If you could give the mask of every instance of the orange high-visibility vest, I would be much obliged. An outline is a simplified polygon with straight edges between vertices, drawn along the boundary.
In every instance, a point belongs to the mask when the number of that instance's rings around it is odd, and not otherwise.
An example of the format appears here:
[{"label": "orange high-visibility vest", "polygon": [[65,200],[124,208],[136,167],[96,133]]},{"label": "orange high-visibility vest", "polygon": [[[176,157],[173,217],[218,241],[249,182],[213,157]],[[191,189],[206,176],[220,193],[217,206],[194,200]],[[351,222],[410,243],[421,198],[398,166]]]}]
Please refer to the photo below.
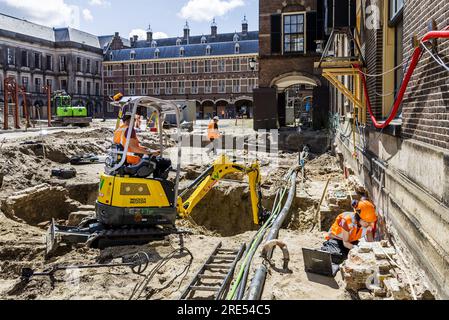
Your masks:
[{"label": "orange high-visibility vest", "polygon": [[220,138],[220,136],[219,131],[215,129],[215,122],[212,121],[208,126],[208,139],[211,140],[215,140]]},{"label": "orange high-visibility vest", "polygon": [[[118,144],[122,145],[123,148],[125,148],[127,141],[126,132],[128,128],[127,124],[122,124],[114,133],[114,144]],[[134,153],[130,152],[128,152],[127,155],[127,163],[133,165],[138,164],[141,160],[142,159],[138,156],[134,155]],[[133,151],[129,149],[130,150],[127,151]]]},{"label": "orange high-visibility vest", "polygon": [[349,233],[349,242],[352,243],[360,240],[363,236],[363,228],[359,227],[355,218],[355,213],[346,212],[339,215],[330,229],[328,235],[326,238],[328,241],[334,237],[340,238],[338,239],[343,240],[343,229],[341,226],[345,221],[350,230]]}]

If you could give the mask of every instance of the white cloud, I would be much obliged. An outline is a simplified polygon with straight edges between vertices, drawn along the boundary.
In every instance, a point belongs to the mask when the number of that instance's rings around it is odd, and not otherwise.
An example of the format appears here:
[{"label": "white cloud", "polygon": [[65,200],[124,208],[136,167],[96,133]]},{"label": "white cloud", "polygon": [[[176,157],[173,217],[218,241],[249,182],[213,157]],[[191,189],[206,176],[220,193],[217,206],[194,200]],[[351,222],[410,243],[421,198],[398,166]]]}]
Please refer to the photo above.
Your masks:
[{"label": "white cloud", "polygon": [[88,9],[84,9],[82,12],[84,20],[87,21],[93,21],[93,19],[94,19],[92,14],[90,10]]},{"label": "white cloud", "polygon": [[209,21],[216,17],[224,16],[230,11],[236,8],[243,6],[245,4],[243,0],[190,0],[184,6],[178,14],[181,18],[200,22],[203,21]]},{"label": "white cloud", "polygon": [[80,24],[80,10],[78,6],[70,5],[65,2],[65,0],[46,0],[44,6],[41,1],[29,0],[0,0],[0,2],[4,3],[9,7],[16,9],[17,13],[14,14],[19,17],[23,17],[28,20],[40,24],[53,27],[69,26],[79,28]]},{"label": "white cloud", "polygon": [[89,0],[89,5],[94,6],[102,6],[104,7],[109,6],[112,4],[109,1],[105,0]]},{"label": "white cloud", "polygon": [[[142,29],[133,29],[129,34],[129,38],[134,37],[132,36],[137,35],[139,38],[139,40],[146,40],[147,38],[147,31]],[[153,38],[155,39],[159,39],[166,38],[169,36],[166,33],[162,32],[154,32],[153,34]]]}]

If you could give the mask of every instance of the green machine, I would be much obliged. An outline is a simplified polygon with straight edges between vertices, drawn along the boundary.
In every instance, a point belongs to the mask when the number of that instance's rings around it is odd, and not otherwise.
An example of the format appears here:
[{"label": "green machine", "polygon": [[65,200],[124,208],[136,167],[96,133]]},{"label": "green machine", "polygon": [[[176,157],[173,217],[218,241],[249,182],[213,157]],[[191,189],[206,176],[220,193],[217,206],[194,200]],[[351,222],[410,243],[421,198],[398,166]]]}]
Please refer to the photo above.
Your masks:
[{"label": "green machine", "polygon": [[56,91],[53,95],[52,101],[55,107],[56,111],[56,117],[55,121],[64,125],[70,125],[70,124],[82,126],[88,126],[92,122],[92,118],[88,117],[87,107],[81,106],[73,106],[71,96],[66,93],[66,92],[62,90],[60,91]]}]

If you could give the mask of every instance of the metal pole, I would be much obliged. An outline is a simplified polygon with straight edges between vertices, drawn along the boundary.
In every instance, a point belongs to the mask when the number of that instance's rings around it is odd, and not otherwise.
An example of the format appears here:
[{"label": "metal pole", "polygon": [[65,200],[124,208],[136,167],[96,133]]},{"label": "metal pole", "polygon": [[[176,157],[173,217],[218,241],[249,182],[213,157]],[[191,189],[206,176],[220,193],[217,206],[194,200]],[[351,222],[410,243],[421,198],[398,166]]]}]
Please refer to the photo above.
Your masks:
[{"label": "metal pole", "polygon": [[[296,195],[297,170],[291,173],[290,181],[290,185],[291,184],[289,193],[288,198],[283,208],[278,217],[275,221],[267,237],[266,242],[269,242],[278,238],[280,230],[285,220],[288,215],[294,199]],[[260,300],[262,295],[265,283],[268,270],[266,266],[263,263],[256,271],[255,276],[252,281],[249,290],[248,300]],[[272,257],[274,248],[267,252],[266,259],[271,259]]]},{"label": "metal pole", "polygon": [[52,118],[51,101],[51,87],[52,86],[48,85],[44,88],[46,89],[47,97],[47,111],[48,123],[48,127],[52,127],[51,120],[52,122]]},{"label": "metal pole", "polygon": [[28,110],[27,102],[26,91],[25,87],[23,87],[21,88],[22,98],[23,96],[24,113],[26,120],[26,129],[30,128],[31,127],[30,120],[30,116]]},{"label": "metal pole", "polygon": [[15,129],[20,129],[19,116],[19,89],[17,84],[15,80],[14,83],[14,87],[13,85],[14,91],[15,106],[14,111],[14,123]]},{"label": "metal pole", "polygon": [[5,79],[4,82],[4,130],[8,130],[8,126],[9,110],[8,99],[9,101],[8,90],[9,90],[8,85],[7,79]]}]

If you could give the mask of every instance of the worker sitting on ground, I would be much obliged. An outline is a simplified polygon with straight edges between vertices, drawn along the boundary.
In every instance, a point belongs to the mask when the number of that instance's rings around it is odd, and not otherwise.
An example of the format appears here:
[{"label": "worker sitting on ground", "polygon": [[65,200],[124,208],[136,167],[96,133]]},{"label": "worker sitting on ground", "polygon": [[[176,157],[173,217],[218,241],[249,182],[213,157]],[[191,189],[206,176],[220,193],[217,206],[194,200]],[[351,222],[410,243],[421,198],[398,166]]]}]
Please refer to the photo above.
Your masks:
[{"label": "worker sitting on ground", "polygon": [[[129,166],[127,173],[131,173],[144,179],[154,173],[154,178],[159,178],[166,179],[168,176],[168,172],[172,165],[170,160],[160,157],[160,151],[152,151],[141,146],[134,128],[133,127],[131,134],[128,150],[126,158],[126,162]],[[120,145],[124,149],[127,142],[128,131],[130,126],[132,117],[131,113],[127,112],[123,119],[123,124],[114,132],[114,144]]]},{"label": "worker sitting on ground", "polygon": [[208,126],[208,138],[211,143],[212,143],[212,147],[209,149],[207,153],[210,154],[213,150],[214,155],[217,155],[218,144],[220,137],[219,129],[218,127],[219,117],[217,116],[212,119]]},{"label": "worker sitting on ground", "polygon": [[366,199],[362,199],[361,201],[354,201],[352,205],[356,212],[346,212],[339,215],[328,233],[327,240],[323,245],[321,250],[332,254],[332,259],[333,263],[340,264],[345,260],[346,260],[350,250],[357,246],[360,240],[364,238],[369,242],[374,242],[374,233],[377,217],[375,207],[371,202]]}]

